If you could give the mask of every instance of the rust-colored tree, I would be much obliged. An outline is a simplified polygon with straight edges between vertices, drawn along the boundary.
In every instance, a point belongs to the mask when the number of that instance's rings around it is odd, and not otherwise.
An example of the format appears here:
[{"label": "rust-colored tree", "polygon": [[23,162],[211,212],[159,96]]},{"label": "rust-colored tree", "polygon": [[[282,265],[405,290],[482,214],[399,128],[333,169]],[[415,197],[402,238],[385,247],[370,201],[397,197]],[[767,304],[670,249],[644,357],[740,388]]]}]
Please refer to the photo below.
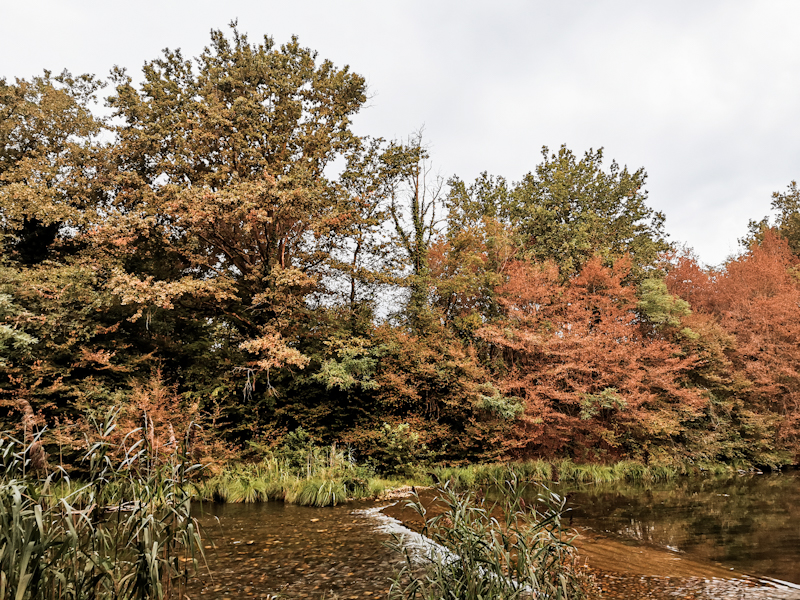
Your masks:
[{"label": "rust-colored tree", "polygon": [[797,455],[800,423],[800,281],[797,268],[798,262],[786,240],[766,229],[760,242],[754,243],[748,252],[728,262],[723,271],[705,274],[689,259],[679,260],[667,278],[670,290],[689,300],[696,311],[712,318],[734,341],[727,351],[737,395],[742,401],[751,429],[756,426],[762,429],[775,429],[776,439],[761,442],[763,454],[774,462],[781,462],[777,453],[788,451]]},{"label": "rust-colored tree", "polygon": [[622,284],[631,266],[628,259],[619,259],[613,268],[605,267],[598,256],[588,261],[578,276],[562,284],[555,264],[511,263],[505,271],[508,281],[497,290],[505,318],[480,330],[478,335],[500,353],[507,368],[502,385],[503,392],[525,398],[525,414],[518,427],[515,453],[526,456],[568,454],[585,459],[630,456],[648,460],[680,440],[689,422],[698,417],[706,401],[700,392],[683,386],[685,375],[696,361],[663,336],[648,335],[651,328],[638,313],[635,289]]}]

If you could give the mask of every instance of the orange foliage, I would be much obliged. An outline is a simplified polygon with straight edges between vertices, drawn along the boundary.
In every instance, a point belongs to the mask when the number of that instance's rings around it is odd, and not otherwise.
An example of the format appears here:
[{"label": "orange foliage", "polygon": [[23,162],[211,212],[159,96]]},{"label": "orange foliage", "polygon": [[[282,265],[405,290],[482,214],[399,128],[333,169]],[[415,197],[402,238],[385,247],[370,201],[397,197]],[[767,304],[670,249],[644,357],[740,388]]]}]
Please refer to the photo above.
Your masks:
[{"label": "orange foliage", "polygon": [[667,282],[670,291],[690,301],[693,309],[715,318],[719,325],[735,339],[735,347],[729,353],[732,364],[750,384],[742,393],[751,410],[771,412],[780,417],[779,433],[783,442],[796,441],[800,432],[800,281],[797,270],[798,260],[791,252],[787,242],[768,229],[760,244],[754,244],[748,252],[728,263],[723,271],[709,275],[703,273],[691,259],[680,260],[668,275]]},{"label": "orange foliage", "polygon": [[635,290],[621,283],[630,270],[630,260],[622,259],[612,268],[607,268],[597,256],[586,264],[579,275],[560,285],[556,266],[514,262],[505,271],[508,281],[497,289],[498,301],[504,309],[504,319],[479,330],[478,335],[501,355],[508,370],[502,383],[503,392],[525,398],[525,413],[516,432],[516,452],[521,455],[552,455],[566,451],[585,459],[604,455],[648,457],[649,447],[681,436],[686,423],[699,415],[706,401],[698,391],[682,387],[683,375],[693,367],[696,358],[682,354],[679,347],[664,339],[650,337],[637,315]]},{"label": "orange foliage", "polygon": [[[127,401],[119,405],[115,430],[104,440],[111,444],[110,452],[121,456],[138,448],[137,442],[144,442],[153,456],[164,462],[177,453],[184,452],[195,462],[206,465],[221,464],[230,454],[219,440],[208,429],[206,416],[201,414],[198,403],[189,404],[181,399],[175,387],[167,384],[163,379],[161,372],[157,369],[144,384],[133,380]],[[96,434],[83,422],[81,428],[91,441]]]}]

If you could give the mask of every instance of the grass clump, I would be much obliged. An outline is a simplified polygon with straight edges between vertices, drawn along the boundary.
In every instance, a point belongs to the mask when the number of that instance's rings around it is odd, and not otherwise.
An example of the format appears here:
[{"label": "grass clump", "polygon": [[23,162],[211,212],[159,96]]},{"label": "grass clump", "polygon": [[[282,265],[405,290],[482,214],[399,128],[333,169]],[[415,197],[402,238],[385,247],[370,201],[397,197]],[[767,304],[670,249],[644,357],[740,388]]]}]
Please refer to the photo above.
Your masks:
[{"label": "grass clump", "polygon": [[444,504],[444,512],[432,517],[416,495],[407,505],[421,515],[424,524],[422,532],[431,542],[421,558],[413,555],[397,540],[393,547],[404,555],[404,566],[393,582],[390,597],[396,600],[438,600],[444,598],[470,600],[502,598],[506,600],[525,599],[578,599],[586,597],[592,589],[592,582],[578,567],[569,533],[561,526],[565,500],[543,487],[536,503],[529,505],[524,500],[525,487],[514,477],[493,482],[501,500],[493,504],[470,493],[460,494],[445,486],[439,489],[437,501]]},{"label": "grass clump", "polygon": [[397,487],[398,482],[379,478],[370,467],[357,464],[349,451],[338,448],[336,444],[323,447],[315,446],[301,428],[289,435],[283,445],[276,450],[267,452],[265,457],[259,463],[232,465],[197,486],[197,499],[227,502],[258,502],[272,500],[279,500],[307,506],[334,506],[347,500],[381,496],[389,488]]},{"label": "grass clump", "polygon": [[286,497],[287,501],[305,506],[314,506],[318,507],[333,506],[346,500],[347,498],[347,491],[341,481],[332,479],[309,479],[307,480],[298,480],[295,488],[288,490]]}]

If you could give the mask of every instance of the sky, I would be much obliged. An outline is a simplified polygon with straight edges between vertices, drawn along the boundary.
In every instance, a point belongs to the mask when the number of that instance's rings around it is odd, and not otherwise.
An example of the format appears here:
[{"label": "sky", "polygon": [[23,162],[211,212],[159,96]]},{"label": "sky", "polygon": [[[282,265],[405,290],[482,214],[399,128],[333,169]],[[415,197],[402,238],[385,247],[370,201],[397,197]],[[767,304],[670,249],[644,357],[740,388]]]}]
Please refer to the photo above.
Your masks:
[{"label": "sky", "polygon": [[137,82],[144,62],[159,57],[164,48],[181,48],[185,57],[197,56],[210,41],[210,29],[225,29],[233,19],[254,43],[267,34],[280,44],[297,35],[301,45],[317,50],[319,55],[366,77],[370,100],[354,121],[356,133],[400,140],[422,129],[435,171],[445,178],[455,175],[470,182],[484,170],[516,182],[540,163],[542,145],[554,150],[564,144],[578,154],[603,146],[605,159],[648,172],[649,206],[664,213],[670,241],[689,245],[706,265],[717,265],[740,250],[737,240],[746,234],[748,221],[770,215],[771,194],[800,177],[800,35],[800,1],[697,0],[664,2],[577,0],[473,2],[469,1],[253,0],[141,0],[123,3],[110,0],[0,0],[0,78],[30,78],[45,69],[106,76],[114,65],[125,66]]}]

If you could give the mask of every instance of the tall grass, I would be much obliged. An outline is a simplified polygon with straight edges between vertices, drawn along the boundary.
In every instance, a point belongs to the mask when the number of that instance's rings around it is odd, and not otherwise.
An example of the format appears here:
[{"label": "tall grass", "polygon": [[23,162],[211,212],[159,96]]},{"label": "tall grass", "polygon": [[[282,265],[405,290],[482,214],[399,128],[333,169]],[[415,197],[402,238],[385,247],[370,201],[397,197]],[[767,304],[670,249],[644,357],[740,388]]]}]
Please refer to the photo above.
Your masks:
[{"label": "tall grass", "polygon": [[167,456],[155,453],[149,442],[147,418],[144,427],[127,434],[119,461],[113,457],[108,440],[115,428],[115,414],[111,413],[103,422],[93,422],[97,432],[96,441],[87,441],[88,448],[83,465],[87,482],[75,484],[62,469],[41,478],[31,472],[30,447],[7,435],[0,436],[0,600],[103,600],[110,599],[139,600],[183,598],[187,581],[204,555],[197,523],[190,515],[189,475],[198,468],[186,461],[187,449],[176,441],[174,450]]},{"label": "tall grass", "polygon": [[332,445],[324,448],[309,446],[288,456],[280,453],[271,454],[258,463],[231,465],[217,475],[199,484],[196,489],[197,499],[227,502],[257,502],[275,500],[310,506],[334,506],[347,500],[379,496],[396,483],[379,478],[369,469],[355,463],[349,453]]},{"label": "tall grass", "polygon": [[404,566],[393,583],[390,596],[396,600],[436,600],[447,598],[464,600],[497,599],[511,600],[526,598],[549,599],[577,599],[585,597],[591,588],[591,581],[577,568],[575,554],[567,532],[562,528],[561,517],[564,510],[564,500],[543,487],[535,505],[526,505],[523,495],[524,487],[514,478],[492,482],[501,492],[499,502],[492,505],[470,493],[458,494],[446,486],[439,488],[437,501],[444,505],[444,513],[429,517],[428,510],[416,496],[407,504],[421,516],[424,522],[422,533],[432,542],[422,556],[414,556],[398,539],[393,547],[405,556]]},{"label": "tall grass", "polygon": [[[647,465],[639,461],[627,460],[606,465],[593,463],[576,463],[569,459],[561,459],[549,462],[540,460],[489,464],[469,465],[461,467],[442,467],[430,469],[429,475],[434,483],[441,485],[446,483],[452,490],[466,490],[492,486],[493,482],[514,479],[525,482],[549,482],[583,484],[593,484],[610,483],[621,481],[634,482],[666,481],[691,472],[696,469],[681,463],[653,465]],[[717,465],[715,473],[722,469],[730,471],[729,467]]]}]

